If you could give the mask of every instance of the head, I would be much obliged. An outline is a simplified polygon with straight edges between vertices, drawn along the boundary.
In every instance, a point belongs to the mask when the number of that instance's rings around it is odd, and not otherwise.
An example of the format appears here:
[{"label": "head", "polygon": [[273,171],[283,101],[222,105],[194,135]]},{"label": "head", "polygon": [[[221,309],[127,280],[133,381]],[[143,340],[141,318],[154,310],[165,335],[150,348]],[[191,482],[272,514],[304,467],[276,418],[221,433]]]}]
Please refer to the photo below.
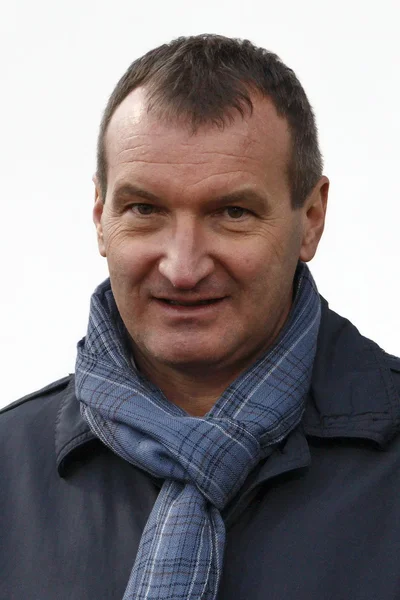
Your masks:
[{"label": "head", "polygon": [[131,337],[135,358],[151,366],[201,372],[205,369],[241,371],[275,340],[290,311],[294,275],[298,260],[309,261],[314,255],[324,227],[328,182],[322,175],[322,163],[313,113],[306,96],[294,73],[274,55],[249,43],[216,36],[182,38],[154,50],[134,62],[117,85],[106,108],[99,135],[94,216],[101,254],[107,258],[114,295],[122,318]]}]

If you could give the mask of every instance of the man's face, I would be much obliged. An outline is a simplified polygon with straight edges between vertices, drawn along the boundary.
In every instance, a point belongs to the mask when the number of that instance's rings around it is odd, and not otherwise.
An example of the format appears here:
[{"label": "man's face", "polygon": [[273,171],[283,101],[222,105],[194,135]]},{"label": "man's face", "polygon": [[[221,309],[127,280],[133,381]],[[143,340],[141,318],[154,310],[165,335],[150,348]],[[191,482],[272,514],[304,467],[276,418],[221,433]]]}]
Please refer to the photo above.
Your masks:
[{"label": "man's face", "polygon": [[315,251],[323,226],[313,235],[317,220],[323,221],[322,211],[310,219],[310,207],[292,210],[287,174],[290,151],[290,136],[286,121],[278,116],[271,101],[254,97],[254,113],[243,118],[239,116],[222,130],[215,127],[205,127],[192,136],[185,126],[162,123],[146,111],[146,103],[143,90],[137,89],[126,98],[113,115],[106,137],[108,168],[108,188],[104,205],[98,187],[94,212],[101,254],[107,257],[112,288],[119,311],[133,341],[134,354],[155,368],[166,366],[178,369],[201,369],[208,366],[224,369],[234,365],[247,365],[271,344],[284,323],[290,309],[293,279],[298,259],[309,260]]}]

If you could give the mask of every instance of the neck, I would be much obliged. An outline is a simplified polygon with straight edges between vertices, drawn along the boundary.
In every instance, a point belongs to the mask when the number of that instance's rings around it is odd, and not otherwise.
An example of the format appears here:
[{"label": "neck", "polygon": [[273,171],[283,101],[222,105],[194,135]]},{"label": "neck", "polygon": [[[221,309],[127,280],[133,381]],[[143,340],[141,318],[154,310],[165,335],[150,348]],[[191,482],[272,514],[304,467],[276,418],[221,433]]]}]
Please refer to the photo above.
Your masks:
[{"label": "neck", "polygon": [[190,415],[199,417],[203,416],[209,411],[225,390],[245,368],[240,368],[226,372],[216,372],[212,366],[206,369],[207,374],[200,370],[195,371],[181,370],[165,365],[151,365],[141,353],[135,352],[135,362],[142,373],[153,383],[159,387],[167,399],[181,408]]}]

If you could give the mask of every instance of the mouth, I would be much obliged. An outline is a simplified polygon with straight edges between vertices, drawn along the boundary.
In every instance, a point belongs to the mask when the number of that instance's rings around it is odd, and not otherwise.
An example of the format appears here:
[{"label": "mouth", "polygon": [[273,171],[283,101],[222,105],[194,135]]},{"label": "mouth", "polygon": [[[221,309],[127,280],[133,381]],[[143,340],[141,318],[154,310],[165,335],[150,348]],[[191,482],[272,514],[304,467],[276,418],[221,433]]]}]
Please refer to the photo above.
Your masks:
[{"label": "mouth", "polygon": [[207,306],[216,304],[225,299],[223,298],[214,298],[204,299],[193,301],[179,300],[175,300],[164,298],[157,298],[158,301],[170,306],[173,306],[187,308],[194,308],[203,306]]},{"label": "mouth", "polygon": [[183,298],[173,298],[153,297],[159,307],[166,316],[174,319],[178,317],[186,319],[191,318],[214,318],[227,299],[227,296],[214,298],[189,299]]}]

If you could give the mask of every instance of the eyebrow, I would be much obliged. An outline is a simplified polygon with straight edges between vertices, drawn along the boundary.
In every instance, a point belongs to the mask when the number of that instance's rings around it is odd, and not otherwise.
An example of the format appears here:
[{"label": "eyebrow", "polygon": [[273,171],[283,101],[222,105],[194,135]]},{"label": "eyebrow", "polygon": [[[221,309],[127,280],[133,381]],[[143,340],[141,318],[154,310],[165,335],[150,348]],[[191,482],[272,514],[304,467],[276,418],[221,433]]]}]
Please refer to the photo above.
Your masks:
[{"label": "eyebrow", "polygon": [[[236,203],[256,205],[259,209],[268,209],[270,205],[268,197],[255,191],[252,189],[243,189],[217,197],[209,201],[209,204],[216,208]],[[163,201],[160,197],[135,185],[126,183],[121,185],[116,188],[113,194],[113,199],[138,197],[148,201],[159,203]]]},{"label": "eyebrow", "polygon": [[260,209],[268,209],[270,205],[268,197],[251,189],[244,189],[220,196],[212,200],[210,203],[211,204],[216,207],[225,206],[229,204],[249,204]]},{"label": "eyebrow", "polygon": [[133,196],[156,202],[160,202],[161,199],[157,196],[132,184],[124,184],[118,187],[117,187],[113,194],[113,199],[127,197],[129,198]]}]

